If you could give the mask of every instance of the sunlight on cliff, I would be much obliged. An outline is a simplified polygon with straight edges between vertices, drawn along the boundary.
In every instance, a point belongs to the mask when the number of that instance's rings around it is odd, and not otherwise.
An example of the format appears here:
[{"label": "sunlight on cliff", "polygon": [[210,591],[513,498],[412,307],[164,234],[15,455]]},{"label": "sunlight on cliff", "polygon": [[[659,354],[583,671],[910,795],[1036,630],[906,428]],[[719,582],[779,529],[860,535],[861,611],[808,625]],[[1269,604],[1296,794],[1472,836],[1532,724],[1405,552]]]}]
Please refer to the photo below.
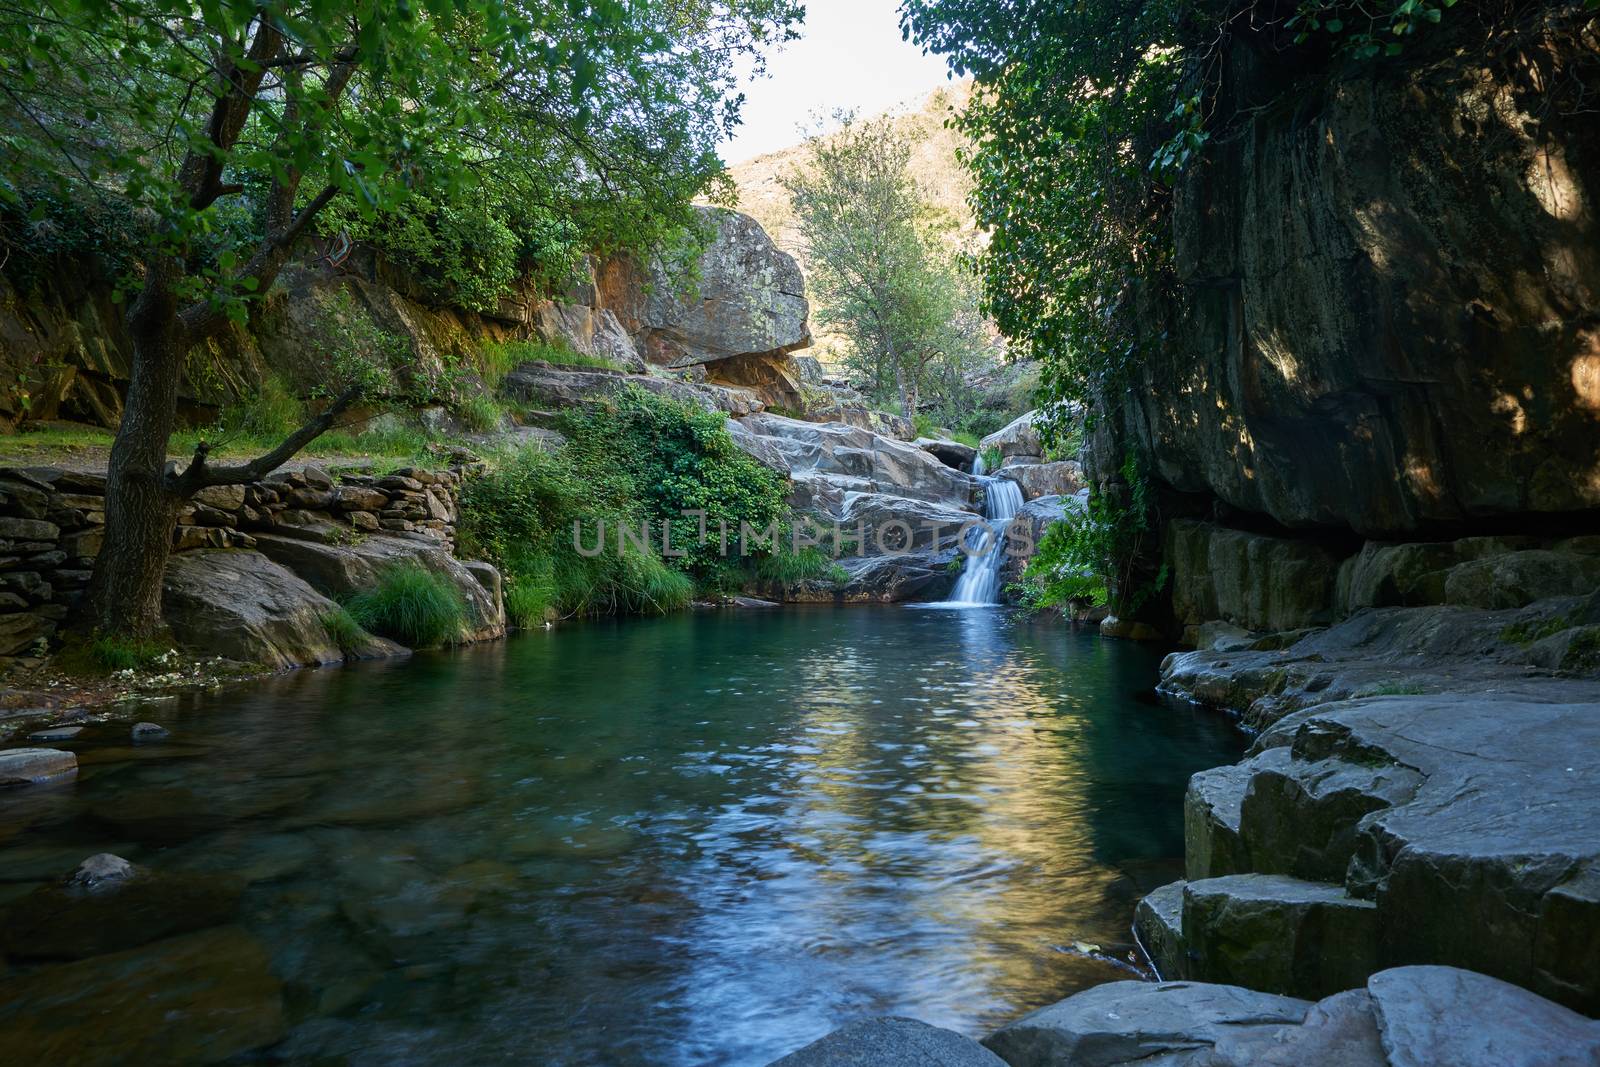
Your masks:
[{"label": "sunlight on cliff", "polygon": [[1527,177],[1527,186],[1545,212],[1556,219],[1569,222],[1578,220],[1584,213],[1583,192],[1572,170],[1563,155],[1544,150],[1535,153]]},{"label": "sunlight on cliff", "polygon": [[1570,379],[1578,404],[1592,411],[1600,411],[1600,335],[1593,335],[1589,344],[1590,351],[1576,357],[1571,364]]},{"label": "sunlight on cliff", "polygon": [[1526,413],[1520,401],[1513,394],[1505,393],[1497,397],[1491,405],[1491,410],[1498,414],[1503,414],[1508,416],[1512,433],[1519,436],[1525,431],[1527,419]]}]

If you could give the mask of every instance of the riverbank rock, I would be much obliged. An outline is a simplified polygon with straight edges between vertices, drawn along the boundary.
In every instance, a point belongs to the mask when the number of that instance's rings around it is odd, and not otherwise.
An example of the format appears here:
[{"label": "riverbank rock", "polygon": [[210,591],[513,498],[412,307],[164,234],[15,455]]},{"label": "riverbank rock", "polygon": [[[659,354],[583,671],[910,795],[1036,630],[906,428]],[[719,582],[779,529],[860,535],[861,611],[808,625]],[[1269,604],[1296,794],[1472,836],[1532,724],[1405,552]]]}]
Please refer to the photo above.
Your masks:
[{"label": "riverbank rock", "polygon": [[1231,986],[1189,982],[1117,982],[1094,987],[1004,1027],[983,1042],[1013,1067],[1128,1067],[1158,1064],[1167,1067],[1588,1067],[1600,1060],[1600,1024],[1506,982],[1455,968],[1411,965],[1378,972],[1362,985],[1312,1003]]},{"label": "riverbank rock", "polygon": [[1258,738],[1255,755],[1237,767],[1202,772],[1191,781],[1185,825],[1188,873],[1181,934],[1188,977],[1234,981],[1274,991],[1326,989],[1360,971],[1420,961],[1461,967],[1508,980],[1581,1011],[1600,1011],[1600,827],[1600,769],[1579,754],[1600,750],[1600,700],[1593,683],[1532,677],[1492,692],[1337,699],[1285,715]]},{"label": "riverbank rock", "polygon": [[398,645],[366,634],[348,651],[329,630],[324,620],[339,611],[338,605],[288,570],[257,551],[206,549],[172,555],[164,580],[163,613],[176,638],[186,646],[211,652],[229,659],[280,669],[341,663],[348,657],[377,657],[398,654]]},{"label": "riverbank rock", "polygon": [[79,766],[76,755],[68,751],[45,748],[21,748],[0,751],[0,788],[15,786],[45,783],[75,775]]},{"label": "riverbank rock", "polygon": [[[468,610],[466,641],[488,640],[503,635],[505,621],[497,571],[488,563],[463,564],[436,542],[422,539],[375,534],[338,544],[324,544],[293,537],[265,534],[257,537],[257,551],[302,578],[317,591],[338,602],[376,585],[386,570],[402,564],[417,564],[445,579],[460,595]],[[479,579],[483,567],[494,573]]]},{"label": "riverbank rock", "polygon": [[1004,1067],[1005,1062],[979,1043],[954,1032],[907,1018],[881,1017],[851,1023],[800,1049],[773,1062],[768,1067]]},{"label": "riverbank rock", "polygon": [[1161,1062],[1152,1058],[1210,1050],[1237,1034],[1301,1024],[1311,1006],[1305,1001],[1223,985],[1123,981],[1103,984],[1034,1012],[1001,1028],[983,1042],[1012,1067],[1058,1067],[1065,1064],[1093,1064],[1098,1067],[1139,1062]]},{"label": "riverbank rock", "polygon": [[136,949],[31,971],[0,981],[0,1062],[19,1064],[71,1063],[77,1067],[112,1067],[132,1063],[217,1063],[280,1041],[286,1032],[281,983],[271,974],[269,954],[261,943],[237,927],[227,926],[167,939]]}]

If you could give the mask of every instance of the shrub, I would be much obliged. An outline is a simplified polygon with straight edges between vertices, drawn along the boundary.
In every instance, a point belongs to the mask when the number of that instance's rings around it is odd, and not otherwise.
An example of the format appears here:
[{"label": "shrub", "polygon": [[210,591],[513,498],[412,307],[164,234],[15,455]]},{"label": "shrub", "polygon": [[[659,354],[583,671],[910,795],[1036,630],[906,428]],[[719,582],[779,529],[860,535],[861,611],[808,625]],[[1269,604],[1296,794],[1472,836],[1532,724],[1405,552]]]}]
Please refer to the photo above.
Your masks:
[{"label": "shrub", "polygon": [[228,434],[236,434],[255,441],[276,441],[288,436],[307,421],[305,406],[279,374],[270,374],[260,384],[254,393],[226,409],[219,415],[217,428]]},{"label": "shrub", "polygon": [[[531,625],[552,608],[562,616],[628,612],[657,613],[687,606],[698,583],[715,588],[739,585],[749,573],[721,556],[715,533],[724,523],[735,540],[742,521],[761,529],[785,515],[786,481],[738,450],[724,428],[723,417],[636,389],[605,404],[567,413],[561,427],[569,442],[555,455],[530,447],[504,459],[494,471],[468,483],[462,492],[460,533],[463,549],[494,561],[508,578],[508,610]],[[617,548],[617,531],[622,525],[636,531],[649,524],[651,548]],[[665,560],[658,554],[663,521],[668,524],[673,547],[689,554]],[[682,515],[682,509],[703,509],[711,544],[698,546],[699,521]],[[598,554],[580,552],[573,542],[579,534],[586,550],[594,544],[597,526],[605,528],[606,545]]]},{"label": "shrub", "polygon": [[826,553],[816,546],[805,546],[797,552],[786,546],[782,546],[779,551],[759,560],[755,568],[757,577],[763,580],[789,585],[808,580],[826,578],[837,582],[843,569]]},{"label": "shrub", "polygon": [[1129,499],[1127,506],[1118,506],[1103,492],[1093,493],[1083,511],[1069,514],[1046,530],[1024,571],[1019,591],[1024,605],[1032,609],[1075,603],[1107,604],[1115,593],[1117,614],[1131,614],[1165,586],[1168,570],[1164,563],[1150,581],[1139,583],[1135,573],[1147,534],[1152,526],[1148,482],[1136,457],[1130,453],[1121,468]]},{"label": "shrub", "polygon": [[464,624],[466,607],[460,593],[448,580],[416,562],[396,564],[383,572],[375,586],[350,598],[345,607],[352,620],[362,628],[414,648],[435,646],[458,636]]}]

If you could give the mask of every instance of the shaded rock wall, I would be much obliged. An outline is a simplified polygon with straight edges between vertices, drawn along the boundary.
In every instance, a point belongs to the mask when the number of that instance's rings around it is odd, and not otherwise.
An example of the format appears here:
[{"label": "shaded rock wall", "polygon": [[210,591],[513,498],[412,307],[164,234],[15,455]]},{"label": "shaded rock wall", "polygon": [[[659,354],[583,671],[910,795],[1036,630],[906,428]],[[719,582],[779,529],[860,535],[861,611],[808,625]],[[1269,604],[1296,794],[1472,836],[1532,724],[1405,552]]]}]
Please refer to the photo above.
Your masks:
[{"label": "shaded rock wall", "polygon": [[1175,194],[1176,289],[1157,313],[1172,340],[1149,354],[1131,387],[1103,399],[1107,415],[1093,449],[1097,477],[1109,476],[1130,446],[1146,453],[1163,483],[1293,527],[1325,526],[1389,538],[1491,518],[1535,523],[1548,516],[1580,516],[1600,507],[1600,114],[1576,105],[1566,88],[1600,85],[1594,40],[1556,14],[1581,5],[1521,5],[1529,18],[1550,17],[1555,33],[1485,39],[1482,20],[1454,12],[1393,61],[1334,63],[1310,75],[1244,34],[1226,51],[1217,126],[1228,131],[1185,176]]}]

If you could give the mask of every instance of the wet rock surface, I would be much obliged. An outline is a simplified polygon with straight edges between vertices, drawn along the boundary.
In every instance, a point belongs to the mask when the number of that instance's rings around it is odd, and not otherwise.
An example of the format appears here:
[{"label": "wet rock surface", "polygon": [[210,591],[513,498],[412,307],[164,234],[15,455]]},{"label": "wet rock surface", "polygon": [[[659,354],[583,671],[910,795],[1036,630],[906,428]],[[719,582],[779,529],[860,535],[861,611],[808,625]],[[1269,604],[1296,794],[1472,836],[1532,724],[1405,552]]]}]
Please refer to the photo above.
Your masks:
[{"label": "wet rock surface", "polygon": [[286,1031],[281,983],[271,974],[267,952],[261,943],[235,926],[225,926],[163,940],[140,948],[28,971],[0,982],[0,1061],[17,1064],[69,1063],[94,1067],[134,1063],[216,1063],[278,1042]]},{"label": "wet rock surface", "polygon": [[771,1067],[1003,1067],[1004,1061],[972,1039],[909,1018],[883,1017],[852,1023],[774,1062]]},{"label": "wet rock surface", "polygon": [[1600,1024],[1508,983],[1451,967],[1407,966],[1376,973],[1362,985],[1313,1002],[1264,994],[1235,986],[1188,982],[1110,983],[1076,995],[1005,1026],[983,1042],[1013,1067],[1118,1067],[1131,1064],[1196,1067],[1578,1067],[1600,1061]]},{"label": "wet rock surface", "polygon": [[93,857],[58,884],[40,887],[0,910],[0,954],[17,961],[76,960],[129,949],[165,938],[228,923],[237,912],[243,882],[224,875],[203,875],[144,869],[108,853]]}]

